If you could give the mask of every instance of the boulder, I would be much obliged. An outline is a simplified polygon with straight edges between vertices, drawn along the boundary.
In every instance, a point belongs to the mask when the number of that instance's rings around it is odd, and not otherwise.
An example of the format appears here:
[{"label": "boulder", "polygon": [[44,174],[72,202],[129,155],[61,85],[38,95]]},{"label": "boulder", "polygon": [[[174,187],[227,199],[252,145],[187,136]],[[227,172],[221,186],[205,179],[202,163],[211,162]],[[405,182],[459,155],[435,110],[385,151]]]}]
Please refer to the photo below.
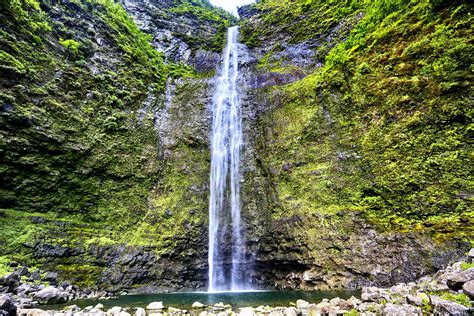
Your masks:
[{"label": "boulder", "polygon": [[122,316],[131,316],[131,314],[123,310],[117,315]]},{"label": "boulder", "polygon": [[34,270],[36,271],[32,272],[29,278],[31,279],[29,280],[36,281],[41,279],[41,274],[40,270]]},{"label": "boulder", "polygon": [[289,307],[284,310],[284,315],[287,316],[298,316],[298,313],[295,307]]},{"label": "boulder", "polygon": [[309,302],[300,299],[296,301],[296,305],[297,309],[303,310],[302,309],[306,310],[308,308],[309,304]]},{"label": "boulder", "polygon": [[362,303],[362,301],[353,296],[347,300],[345,301],[350,304],[352,308],[356,308],[358,306]]},{"label": "boulder", "polygon": [[49,315],[46,311],[39,309],[19,309],[17,312],[18,315],[25,316],[49,316]]},{"label": "boulder", "polygon": [[474,280],[474,268],[470,268],[470,269],[454,274],[447,278],[447,284],[449,288],[455,291],[462,289],[464,283],[465,283],[469,281]]},{"label": "boulder", "polygon": [[146,308],[148,310],[160,310],[164,309],[164,307],[163,302],[153,302],[149,304],[148,304]]},{"label": "boulder", "polygon": [[15,293],[18,294],[28,294],[34,291],[34,288],[30,285],[26,283],[22,283],[19,287],[16,288]]},{"label": "boulder", "polygon": [[423,300],[429,300],[428,296],[424,293],[419,292],[415,295],[412,295],[410,294],[406,296],[406,299],[409,304],[416,306],[422,306],[423,304]]},{"label": "boulder", "polygon": [[361,297],[362,301],[367,302],[381,302],[382,300],[389,301],[390,299],[390,294],[388,290],[375,287],[363,287]]},{"label": "boulder", "polygon": [[193,303],[192,306],[193,309],[201,309],[205,307],[205,305],[197,301]]},{"label": "boulder", "polygon": [[107,315],[111,315],[116,316],[120,315],[120,313],[122,310],[122,308],[118,306],[115,306],[113,307],[107,311]]},{"label": "boulder", "polygon": [[433,306],[433,313],[436,315],[449,315],[458,316],[469,315],[469,308],[463,305],[453,302],[442,299],[440,297],[436,296],[431,296],[431,298]]},{"label": "boulder", "polygon": [[77,312],[81,310],[79,306],[75,305],[71,305],[67,306],[63,309],[66,311]]},{"label": "boulder", "polygon": [[7,292],[15,292],[16,288],[20,286],[21,281],[20,280],[20,275],[15,272],[4,275],[3,277],[0,277],[0,287],[2,287],[6,288]]},{"label": "boulder", "polygon": [[58,276],[59,275],[55,272],[48,272],[43,279],[44,281],[49,282],[52,284],[56,284]]},{"label": "boulder", "polygon": [[474,300],[474,280],[471,280],[465,283],[464,283],[462,288],[464,293],[469,296],[471,300]]},{"label": "boulder", "polygon": [[52,304],[63,303],[67,301],[69,296],[69,294],[58,289],[52,286],[49,286],[35,293],[34,294],[34,299],[38,301],[41,304]]},{"label": "boulder", "polygon": [[17,308],[14,303],[11,297],[5,294],[1,295],[0,296],[0,312],[1,314],[3,310],[3,314],[9,316],[15,316],[17,311]]},{"label": "boulder", "polygon": [[135,316],[146,316],[146,312],[144,308],[137,308],[136,313],[135,311]]}]

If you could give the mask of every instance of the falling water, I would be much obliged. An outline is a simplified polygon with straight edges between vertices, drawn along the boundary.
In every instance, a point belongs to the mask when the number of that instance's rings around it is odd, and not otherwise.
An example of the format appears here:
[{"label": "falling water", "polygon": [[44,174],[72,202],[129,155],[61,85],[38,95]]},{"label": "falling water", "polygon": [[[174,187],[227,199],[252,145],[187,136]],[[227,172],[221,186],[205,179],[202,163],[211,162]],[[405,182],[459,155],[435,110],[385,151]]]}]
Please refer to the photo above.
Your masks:
[{"label": "falling water", "polygon": [[[211,165],[209,215],[209,252],[208,256],[209,270],[209,292],[220,291],[238,291],[248,289],[248,283],[244,274],[245,244],[241,229],[240,176],[240,153],[242,142],[242,132],[241,113],[238,86],[239,71],[238,66],[238,57],[239,47],[237,42],[238,34],[238,27],[230,27],[227,33],[227,45],[224,51],[224,58],[221,73],[218,80],[213,102],[213,121],[211,139]],[[225,246],[228,241],[233,246],[230,255]],[[231,232],[227,232],[229,218],[231,222]]]}]

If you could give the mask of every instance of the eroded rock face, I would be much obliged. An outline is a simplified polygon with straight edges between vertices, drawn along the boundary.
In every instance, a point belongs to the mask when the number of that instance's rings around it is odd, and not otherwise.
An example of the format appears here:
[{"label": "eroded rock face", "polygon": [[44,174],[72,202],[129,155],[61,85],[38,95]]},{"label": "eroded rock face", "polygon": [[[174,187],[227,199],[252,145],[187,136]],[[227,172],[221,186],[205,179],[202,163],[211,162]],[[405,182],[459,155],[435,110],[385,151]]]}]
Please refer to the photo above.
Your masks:
[{"label": "eroded rock face", "polygon": [[[154,0],[150,1],[134,0],[123,0],[121,2],[127,11],[134,19],[141,30],[153,37],[152,43],[154,47],[165,55],[167,61],[177,63],[182,63],[193,66],[200,73],[214,72],[220,60],[220,52],[223,46],[225,27],[220,24],[224,21],[204,20],[199,18],[199,16],[191,11],[183,14],[173,11],[178,5],[176,2],[168,0],[164,1]],[[211,41],[216,38],[219,38],[221,43]]]}]

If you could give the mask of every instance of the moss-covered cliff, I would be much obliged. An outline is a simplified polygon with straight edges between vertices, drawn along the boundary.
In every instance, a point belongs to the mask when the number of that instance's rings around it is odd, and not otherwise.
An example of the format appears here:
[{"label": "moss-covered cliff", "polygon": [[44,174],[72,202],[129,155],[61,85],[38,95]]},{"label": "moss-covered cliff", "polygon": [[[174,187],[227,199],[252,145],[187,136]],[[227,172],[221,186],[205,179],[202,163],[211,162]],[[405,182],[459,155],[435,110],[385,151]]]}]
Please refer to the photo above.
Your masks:
[{"label": "moss-covered cliff", "polygon": [[[123,276],[120,259],[128,250],[134,257],[143,252],[151,252],[155,262],[166,252],[179,257],[185,255],[176,244],[189,245],[195,234],[202,235],[200,226],[187,236],[182,237],[188,221],[193,228],[205,218],[205,213],[193,217],[185,206],[186,201],[198,199],[185,192],[193,181],[182,169],[194,167],[186,155],[197,146],[186,142],[171,147],[173,160],[166,155],[165,141],[174,141],[173,131],[195,139],[197,134],[176,122],[163,132],[163,116],[173,123],[174,109],[166,109],[166,91],[176,86],[177,94],[185,93],[183,104],[192,112],[208,104],[186,103],[196,97],[189,88],[201,77],[192,66],[207,62],[205,57],[189,65],[174,63],[167,53],[156,50],[150,43],[156,35],[145,35],[121,5],[112,1],[70,1],[64,2],[8,0],[1,2],[0,58],[1,78],[1,170],[2,175],[0,223],[0,253],[5,262],[11,260],[60,272],[60,278],[71,279],[81,285],[90,286],[97,283],[107,283],[106,287],[120,287],[139,282],[148,283],[161,277],[136,277],[130,272],[127,278]],[[169,1],[164,4],[159,3],[157,8],[175,18],[182,16],[190,23],[201,23],[201,29],[207,30],[199,43],[179,42],[196,50],[220,50],[224,43],[221,39],[227,26],[234,18],[204,1]],[[175,29],[161,21],[161,31],[172,33],[172,39],[187,36],[186,29]],[[207,163],[201,163],[201,173],[207,178]],[[191,80],[189,84],[174,84],[176,79]],[[209,40],[205,34],[212,34],[219,39]],[[118,271],[105,272],[112,267],[118,266]],[[176,192],[174,196],[164,195],[170,190]],[[180,108],[181,115],[186,116],[187,110]],[[156,264],[157,274],[164,271]],[[109,274],[117,275],[110,282]],[[207,151],[201,155],[206,162]],[[158,17],[148,16],[153,22]],[[123,250],[119,245],[132,248]],[[205,120],[206,114],[199,113]]]},{"label": "moss-covered cliff", "polygon": [[[267,279],[275,279],[280,286],[311,288],[355,286],[368,282],[382,284],[409,279],[438,268],[437,258],[446,251],[461,252],[463,248],[456,240],[472,241],[473,222],[472,201],[473,187],[470,138],[472,119],[472,7],[466,2],[382,0],[378,1],[264,1],[241,9],[243,38],[257,58],[253,74],[265,80],[252,93],[258,96],[261,113],[251,124],[256,127],[249,139],[255,150],[257,173],[249,175],[248,192],[264,187],[259,206],[249,205],[249,211],[266,231],[256,230],[265,240],[254,241],[262,271],[267,270]],[[259,221],[258,216],[265,216],[267,221]]]}]

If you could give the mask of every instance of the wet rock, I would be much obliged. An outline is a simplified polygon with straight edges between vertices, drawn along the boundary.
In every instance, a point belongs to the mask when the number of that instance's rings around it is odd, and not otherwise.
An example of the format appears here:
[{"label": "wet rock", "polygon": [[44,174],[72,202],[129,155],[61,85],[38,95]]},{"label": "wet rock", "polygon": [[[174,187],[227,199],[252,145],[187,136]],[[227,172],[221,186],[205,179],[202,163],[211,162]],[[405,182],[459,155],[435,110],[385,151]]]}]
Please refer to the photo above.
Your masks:
[{"label": "wet rock", "polygon": [[4,295],[0,295],[0,314],[1,316],[3,312],[3,315],[12,316],[16,315],[17,309],[11,297],[7,295],[3,294]]},{"label": "wet rock", "polygon": [[474,280],[471,280],[465,283],[464,283],[462,288],[464,293],[469,296],[471,300],[474,300]]},{"label": "wet rock", "polygon": [[456,291],[460,290],[463,286],[463,284],[469,281],[474,280],[474,267],[469,269],[453,275],[447,278],[447,284],[452,290]]},{"label": "wet rock", "polygon": [[304,310],[302,309],[307,309],[309,305],[309,302],[302,300],[298,300],[297,299],[296,304],[297,309]]},{"label": "wet rock", "polygon": [[69,296],[67,292],[60,291],[60,290],[54,287],[50,286],[39,291],[34,294],[34,299],[38,301],[41,304],[52,304],[63,303],[67,301]]},{"label": "wet rock", "polygon": [[458,316],[465,315],[469,315],[469,308],[463,305],[453,302],[441,299],[440,297],[436,296],[431,296],[431,299],[433,307],[433,311],[435,314],[446,315],[453,315]]}]

